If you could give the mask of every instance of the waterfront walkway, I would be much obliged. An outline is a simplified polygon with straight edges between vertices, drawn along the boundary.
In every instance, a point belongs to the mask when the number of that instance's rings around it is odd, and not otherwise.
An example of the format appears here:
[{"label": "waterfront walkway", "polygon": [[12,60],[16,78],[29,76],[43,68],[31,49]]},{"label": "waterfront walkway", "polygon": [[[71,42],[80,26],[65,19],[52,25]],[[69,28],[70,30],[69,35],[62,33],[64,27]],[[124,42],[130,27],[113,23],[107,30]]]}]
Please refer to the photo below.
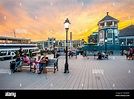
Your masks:
[{"label": "waterfront walkway", "polygon": [[[68,59],[69,67],[69,74],[64,74],[63,71],[64,73],[65,56],[61,56],[60,55],[58,64],[59,66],[59,71],[56,71],[56,73],[53,73],[53,70],[49,69],[47,74],[39,74],[33,73],[28,70],[24,70],[21,72],[11,73],[9,67],[9,60],[5,61],[0,61],[0,89],[3,90],[10,90],[14,89],[29,90],[33,89],[40,90],[51,90],[49,89],[56,90],[75,90],[73,89],[80,90],[78,89],[87,90],[112,90],[116,89],[115,90],[119,89],[124,90],[134,89],[134,60],[126,60],[125,56],[109,56],[109,60],[95,60],[93,56],[89,56],[89,59],[85,58],[78,54],[77,59],[74,57],[70,59]],[[49,58],[50,58],[54,57],[50,55]]]}]

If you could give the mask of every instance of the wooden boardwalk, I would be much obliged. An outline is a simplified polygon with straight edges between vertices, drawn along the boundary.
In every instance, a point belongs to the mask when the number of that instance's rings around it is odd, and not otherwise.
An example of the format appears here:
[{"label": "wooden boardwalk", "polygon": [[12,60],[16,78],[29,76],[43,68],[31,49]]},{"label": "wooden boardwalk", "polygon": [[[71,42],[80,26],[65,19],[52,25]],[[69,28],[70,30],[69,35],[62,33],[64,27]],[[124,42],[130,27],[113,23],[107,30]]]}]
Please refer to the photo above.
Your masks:
[{"label": "wooden boardwalk", "polygon": [[10,73],[3,73],[3,71],[7,72],[10,71],[9,68],[9,61],[0,61],[0,89],[5,90],[19,89],[23,90],[30,90],[34,89],[39,90],[130,90],[134,89],[134,60],[127,60],[126,61],[125,56],[109,56],[109,60],[99,60],[93,59],[93,56],[90,56],[89,59],[83,57],[79,55],[77,59],[74,57],[70,59],[68,59],[69,63],[69,71],[71,71],[67,74],[63,74],[64,70],[65,58],[64,56],[59,57],[59,63],[58,61],[59,67],[59,71],[56,71],[56,73],[53,73],[53,70],[49,69],[47,74],[39,74],[41,75],[34,73],[28,71],[30,70],[23,70],[22,72]]}]

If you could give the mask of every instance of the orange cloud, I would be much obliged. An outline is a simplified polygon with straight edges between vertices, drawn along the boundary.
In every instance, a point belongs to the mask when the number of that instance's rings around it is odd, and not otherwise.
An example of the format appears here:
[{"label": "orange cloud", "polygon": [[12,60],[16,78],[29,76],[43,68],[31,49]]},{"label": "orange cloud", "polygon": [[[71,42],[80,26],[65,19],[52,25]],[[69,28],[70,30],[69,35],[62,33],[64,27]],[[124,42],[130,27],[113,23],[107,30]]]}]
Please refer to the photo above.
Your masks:
[{"label": "orange cloud", "polygon": [[56,37],[57,40],[60,39],[62,40],[65,39],[65,31],[64,26],[63,24],[66,18],[68,17],[71,23],[69,31],[69,34],[71,31],[73,35],[73,39],[83,39],[87,40],[87,36],[88,36],[93,32],[97,32],[98,28],[97,24],[99,20],[100,20],[105,16],[107,11],[109,11],[109,14],[119,20],[119,29],[121,29],[129,25],[134,23],[134,5],[134,1],[132,0],[113,0],[109,1],[105,0],[37,0],[18,0],[16,3],[16,0],[10,0],[12,1],[6,0],[0,0],[1,4],[0,5],[0,35],[7,36],[14,36],[13,31],[13,29],[23,29],[27,30],[27,33],[16,33],[17,38],[18,37],[31,38],[32,41],[48,40],[48,37]]}]

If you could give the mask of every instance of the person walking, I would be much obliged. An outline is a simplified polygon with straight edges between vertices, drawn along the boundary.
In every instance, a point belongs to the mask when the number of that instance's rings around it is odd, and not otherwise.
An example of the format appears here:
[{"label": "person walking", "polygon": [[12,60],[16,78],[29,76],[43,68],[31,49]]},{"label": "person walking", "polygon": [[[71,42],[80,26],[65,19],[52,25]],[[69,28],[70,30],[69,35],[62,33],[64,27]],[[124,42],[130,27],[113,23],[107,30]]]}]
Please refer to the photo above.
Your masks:
[{"label": "person walking", "polygon": [[[130,54],[129,52],[129,55],[132,59],[133,52],[133,48],[131,46],[129,49]],[[130,58],[129,57],[129,59],[130,59]]]}]

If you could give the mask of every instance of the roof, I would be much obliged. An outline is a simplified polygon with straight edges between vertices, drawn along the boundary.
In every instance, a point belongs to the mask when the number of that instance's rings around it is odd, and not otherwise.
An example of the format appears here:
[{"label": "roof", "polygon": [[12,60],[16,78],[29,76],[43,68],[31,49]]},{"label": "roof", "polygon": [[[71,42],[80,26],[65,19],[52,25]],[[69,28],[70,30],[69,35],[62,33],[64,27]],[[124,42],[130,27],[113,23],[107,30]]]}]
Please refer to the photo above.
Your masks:
[{"label": "roof", "polygon": [[108,16],[108,11],[107,14],[103,19],[101,19],[98,23],[105,21],[111,21],[111,20],[119,22],[120,21],[114,18],[109,15]]},{"label": "roof", "polygon": [[3,39],[4,39],[17,40],[30,40],[32,39],[24,38],[20,38],[12,37],[4,36],[0,36],[1,41]]},{"label": "roof", "polygon": [[96,35],[94,36],[98,35],[98,32],[94,32],[90,35],[93,35],[91,36]]},{"label": "roof", "polygon": [[134,25],[131,25],[127,27],[121,30],[120,29],[119,36],[119,37],[132,36],[134,36]]}]

